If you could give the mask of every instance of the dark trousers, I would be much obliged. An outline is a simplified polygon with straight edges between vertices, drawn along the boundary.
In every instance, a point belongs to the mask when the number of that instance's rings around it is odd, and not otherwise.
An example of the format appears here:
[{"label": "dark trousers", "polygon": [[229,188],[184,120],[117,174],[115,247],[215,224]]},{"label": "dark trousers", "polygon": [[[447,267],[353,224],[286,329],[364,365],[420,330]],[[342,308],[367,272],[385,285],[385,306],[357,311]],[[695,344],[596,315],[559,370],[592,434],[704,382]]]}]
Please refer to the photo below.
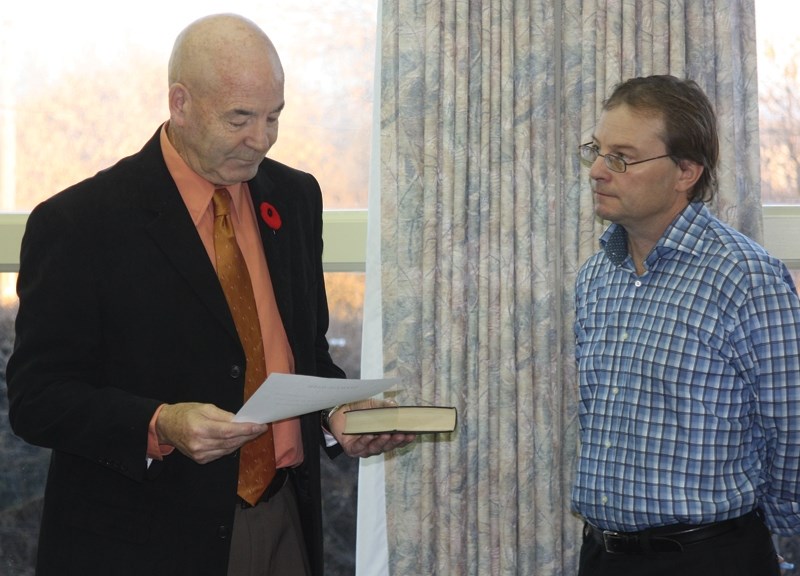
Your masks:
[{"label": "dark trousers", "polygon": [[636,555],[610,554],[585,530],[580,556],[579,576],[780,576],[780,571],[776,554],[769,531],[760,519],[754,516],[753,520],[731,532],[688,546],[682,551],[658,552]]},{"label": "dark trousers", "polygon": [[267,502],[262,502],[253,507],[244,508],[237,506],[233,528],[228,571],[228,576],[309,576],[311,572],[305,546],[295,492],[291,481],[286,481],[282,489]]}]

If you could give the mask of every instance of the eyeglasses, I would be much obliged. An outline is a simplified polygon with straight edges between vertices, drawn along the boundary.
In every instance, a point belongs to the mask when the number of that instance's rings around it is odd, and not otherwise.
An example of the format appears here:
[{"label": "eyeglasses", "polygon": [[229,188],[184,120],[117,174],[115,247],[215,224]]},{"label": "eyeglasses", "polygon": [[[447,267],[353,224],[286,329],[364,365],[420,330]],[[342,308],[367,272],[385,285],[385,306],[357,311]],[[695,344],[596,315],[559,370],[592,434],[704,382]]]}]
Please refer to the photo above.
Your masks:
[{"label": "eyeglasses", "polygon": [[639,164],[662,158],[671,157],[670,153],[646,159],[633,162],[627,162],[620,156],[613,154],[600,154],[599,149],[594,143],[587,143],[578,146],[581,159],[588,164],[593,164],[598,157],[602,157],[607,168],[612,171],[620,173],[626,172],[628,166]]}]

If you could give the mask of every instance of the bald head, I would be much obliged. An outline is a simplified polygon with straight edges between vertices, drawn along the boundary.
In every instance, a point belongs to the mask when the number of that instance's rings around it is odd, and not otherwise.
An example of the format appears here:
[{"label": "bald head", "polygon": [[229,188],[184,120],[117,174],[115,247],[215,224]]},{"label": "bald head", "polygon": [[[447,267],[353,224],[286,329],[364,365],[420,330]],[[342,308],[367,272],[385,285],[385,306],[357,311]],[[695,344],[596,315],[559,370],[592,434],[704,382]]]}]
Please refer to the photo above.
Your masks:
[{"label": "bald head", "polygon": [[197,90],[213,90],[231,81],[231,76],[246,74],[261,74],[272,77],[276,81],[283,83],[283,71],[276,49],[266,34],[252,21],[236,14],[216,14],[199,19],[187,26],[176,39],[169,62],[168,81],[170,85],[179,83]]},{"label": "bald head", "polygon": [[254,178],[260,163],[277,139],[279,118],[284,105],[284,82],[283,71],[275,47],[263,31],[251,21],[237,15],[221,14],[202,18],[189,25],[176,39],[169,65],[169,94],[170,120],[167,126],[167,136],[177,151],[191,169],[215,185],[228,185]]}]

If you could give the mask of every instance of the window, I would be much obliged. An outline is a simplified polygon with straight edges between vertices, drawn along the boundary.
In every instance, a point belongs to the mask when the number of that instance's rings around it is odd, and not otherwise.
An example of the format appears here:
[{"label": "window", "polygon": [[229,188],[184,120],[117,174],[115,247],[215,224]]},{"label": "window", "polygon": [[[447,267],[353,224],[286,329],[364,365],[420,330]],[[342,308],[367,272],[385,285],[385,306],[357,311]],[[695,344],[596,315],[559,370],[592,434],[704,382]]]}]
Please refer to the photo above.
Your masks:
[{"label": "window", "polygon": [[785,3],[774,0],[756,0],[759,80],[759,97],[761,156],[761,187],[763,203],[772,205],[779,204],[785,205],[800,204],[800,95],[797,90],[800,84],[800,35],[792,24],[793,20],[787,12]]},{"label": "window", "polygon": [[792,24],[799,9],[778,0],[755,0],[756,13],[759,79],[759,116],[761,147],[761,188],[764,207],[764,244],[772,253],[786,262],[794,274],[796,282],[800,283],[800,98],[800,34]]},{"label": "window", "polygon": [[14,3],[11,13],[7,7],[0,23],[0,80],[3,116],[0,210],[27,210],[42,199],[138,150],[168,116],[166,66],[174,37],[194,18],[220,11],[238,12],[262,26],[277,46],[286,72],[287,105],[281,120],[281,134],[270,156],[316,174],[324,190],[327,208],[366,208],[377,9],[373,0],[302,2],[283,0],[260,3],[253,0],[193,2],[191,6],[149,0],[127,8],[89,0],[48,6],[48,18],[40,18],[38,3]]}]

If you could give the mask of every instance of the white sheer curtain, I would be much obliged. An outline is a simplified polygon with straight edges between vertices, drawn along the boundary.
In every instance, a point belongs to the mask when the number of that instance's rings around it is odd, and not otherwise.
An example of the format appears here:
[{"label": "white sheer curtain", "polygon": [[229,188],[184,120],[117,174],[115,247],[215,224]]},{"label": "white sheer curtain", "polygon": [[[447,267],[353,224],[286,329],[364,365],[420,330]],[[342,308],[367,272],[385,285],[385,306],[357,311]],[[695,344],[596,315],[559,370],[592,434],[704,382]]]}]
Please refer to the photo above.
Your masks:
[{"label": "white sheer curtain", "polygon": [[[367,259],[366,263],[361,372],[363,378],[383,378],[383,344],[381,292],[380,184],[380,127],[381,27],[382,8],[379,1],[378,11],[375,77],[374,125],[371,154],[368,206]],[[389,576],[388,545],[386,531],[386,515],[384,457],[376,456],[362,461],[359,468],[356,549],[356,576]]]}]

